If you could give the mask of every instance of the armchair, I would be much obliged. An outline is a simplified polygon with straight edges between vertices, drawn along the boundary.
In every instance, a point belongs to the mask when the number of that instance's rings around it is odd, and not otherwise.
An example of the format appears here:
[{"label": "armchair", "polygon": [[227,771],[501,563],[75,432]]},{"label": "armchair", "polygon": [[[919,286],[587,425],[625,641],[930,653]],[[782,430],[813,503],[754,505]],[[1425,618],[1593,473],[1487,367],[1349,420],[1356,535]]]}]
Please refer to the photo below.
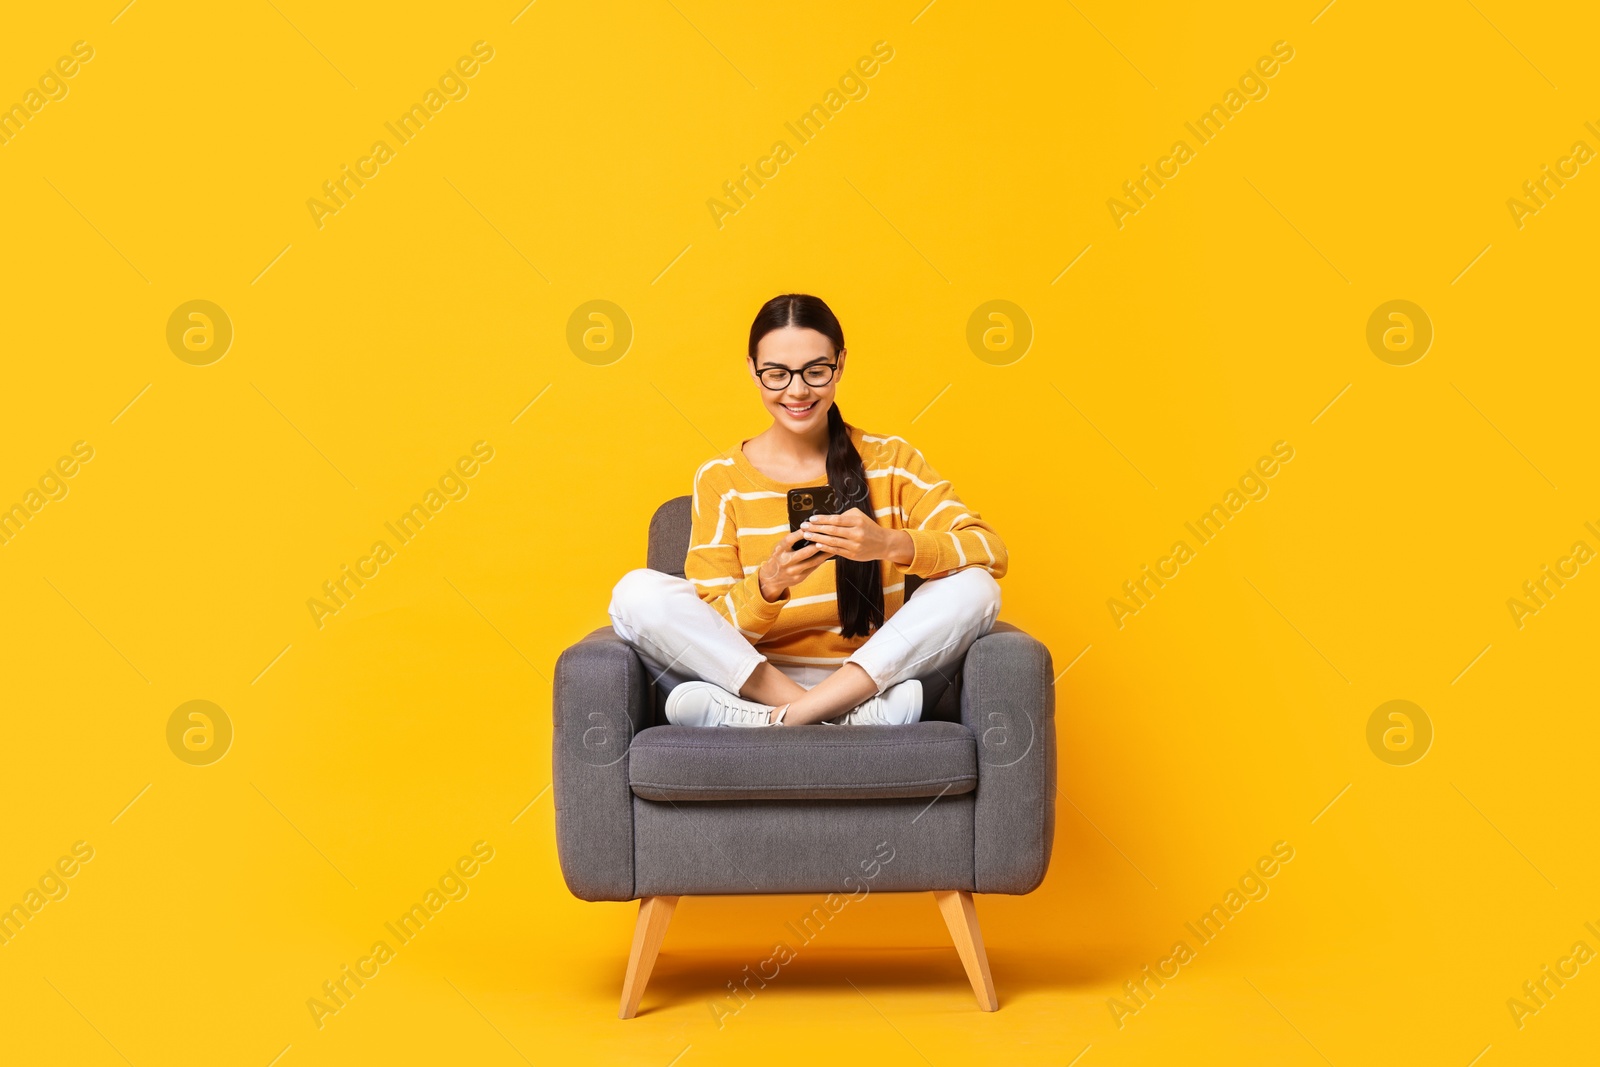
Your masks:
[{"label": "armchair", "polygon": [[[998,622],[968,650],[961,669],[948,685],[924,686],[934,704],[911,726],[807,726],[761,730],[683,727],[666,724],[663,692],[637,654],[608,625],[590,633],[559,656],[554,681],[553,781],[559,858],[566,885],[575,896],[588,901],[641,901],[621,997],[620,1017],[634,1017],[678,898],[698,894],[849,894],[869,882],[873,892],[933,892],[982,1010],[999,1007],[973,902],[973,893],[1028,894],[1043,881],[1052,851],[1056,765],[1052,658],[1046,646],[1013,625]],[[649,523],[648,566],[682,577],[689,542],[691,497],[685,495],[662,503]],[[906,575],[908,598],[921,579]]]}]

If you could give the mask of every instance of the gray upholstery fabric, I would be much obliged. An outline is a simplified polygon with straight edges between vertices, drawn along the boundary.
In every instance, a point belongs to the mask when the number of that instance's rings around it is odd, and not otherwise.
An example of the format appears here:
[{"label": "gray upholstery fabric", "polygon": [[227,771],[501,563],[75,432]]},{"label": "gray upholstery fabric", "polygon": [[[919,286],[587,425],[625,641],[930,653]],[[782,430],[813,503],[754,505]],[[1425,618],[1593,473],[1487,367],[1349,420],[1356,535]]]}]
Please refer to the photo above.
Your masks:
[{"label": "gray upholstery fabric", "polygon": [[690,540],[692,517],[692,496],[684,495],[667,500],[658,507],[650,520],[647,549],[647,567],[681,577],[685,577],[685,563]]},{"label": "gray upholstery fabric", "polygon": [[634,736],[628,758],[630,784],[635,795],[655,801],[694,801],[774,799],[850,799],[924,797],[971,792],[977,785],[976,749],[971,731],[959,723],[920,722],[905,726],[810,726],[764,729],[658,726]]},{"label": "gray upholstery fabric", "polygon": [[634,897],[634,856],[632,796],[627,779],[627,749],[634,734],[650,725],[643,660],[608,626],[596,630],[564,651],[557,661],[553,689],[554,743],[553,789],[556,814],[558,852],[564,877],[573,894],[585,900],[628,900]]},{"label": "gray upholstery fabric", "polygon": [[[864,801],[815,801],[791,800],[698,803],[634,800],[637,849],[637,891],[639,895],[860,892],[861,885],[872,891],[973,890],[972,855],[973,794],[957,796]],[[889,862],[876,862],[879,855],[893,855]]]},{"label": "gray upholstery fabric", "polygon": [[[923,722],[912,727],[821,727],[704,731],[699,742],[672,743],[689,728],[657,727],[664,696],[635,652],[606,625],[565,650],[557,662],[554,686],[553,770],[559,859],[567,886],[581,900],[625,900],[659,894],[781,893],[956,890],[1017,894],[1030,892],[1042,882],[1051,856],[1057,766],[1052,663],[1048,648],[1013,625],[1001,622],[974,643],[954,681],[937,695],[929,688]],[[657,800],[635,795],[632,781],[654,795],[762,783],[773,789],[840,788],[916,777],[930,780],[915,787],[925,795],[898,798]],[[669,499],[651,517],[649,566],[681,577],[688,544],[690,497]],[[963,737],[914,756],[907,749],[876,764],[878,748],[853,748],[842,739],[886,730],[895,738]],[[944,767],[960,748],[977,781]],[[841,739],[809,743],[797,734],[824,729]],[[762,748],[779,736],[801,756]],[[746,753],[712,746],[748,745]]]},{"label": "gray upholstery fabric", "polygon": [[1046,646],[1012,625],[999,623],[975,642],[967,654],[963,670],[966,678],[961,697],[962,721],[977,738],[980,782],[976,794],[974,861],[976,888],[979,892],[1019,894],[1030,892],[1042,882],[1049,863],[1053,841],[1057,766],[1052,658]]}]

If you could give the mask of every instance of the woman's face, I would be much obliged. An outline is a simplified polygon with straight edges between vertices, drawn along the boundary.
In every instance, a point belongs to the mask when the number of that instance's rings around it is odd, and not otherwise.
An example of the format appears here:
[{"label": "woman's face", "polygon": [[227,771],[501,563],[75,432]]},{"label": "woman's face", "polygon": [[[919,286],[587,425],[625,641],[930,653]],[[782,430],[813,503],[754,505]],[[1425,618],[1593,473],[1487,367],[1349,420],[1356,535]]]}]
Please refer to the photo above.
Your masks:
[{"label": "woman's face", "polygon": [[[759,341],[756,357],[749,370],[759,394],[777,424],[793,432],[804,434],[824,425],[844,368],[845,351],[841,351],[836,360],[831,341],[824,335],[809,328],[787,326],[769,332]],[[814,386],[806,383],[800,373],[793,374],[784,390],[772,390],[762,384],[758,376],[760,371],[774,365],[797,371],[817,363],[837,363],[832,379],[824,386]]]}]

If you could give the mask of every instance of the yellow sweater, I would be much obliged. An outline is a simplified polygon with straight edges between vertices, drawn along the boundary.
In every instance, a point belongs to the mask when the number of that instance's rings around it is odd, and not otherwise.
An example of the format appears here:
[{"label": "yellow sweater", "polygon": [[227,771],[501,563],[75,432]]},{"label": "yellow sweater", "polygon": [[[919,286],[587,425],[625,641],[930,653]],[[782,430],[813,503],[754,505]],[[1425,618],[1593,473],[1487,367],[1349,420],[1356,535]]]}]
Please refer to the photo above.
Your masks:
[{"label": "yellow sweater", "polygon": [[[691,539],[684,572],[699,594],[774,663],[838,665],[867,640],[867,636],[842,637],[835,585],[837,558],[821,565],[771,603],[760,592],[758,568],[768,560],[775,544],[789,533],[786,490],[811,483],[782,484],[766,476],[737,448],[700,466],[694,476]],[[1007,571],[1007,550],[996,531],[956,495],[950,482],[940,477],[913,446],[901,437],[868,434],[851,425],[848,430],[864,463],[873,513],[880,526],[908,531],[915,551],[908,567],[880,560],[886,620],[903,604],[905,573],[927,578],[971,566],[983,567],[998,579]]]}]

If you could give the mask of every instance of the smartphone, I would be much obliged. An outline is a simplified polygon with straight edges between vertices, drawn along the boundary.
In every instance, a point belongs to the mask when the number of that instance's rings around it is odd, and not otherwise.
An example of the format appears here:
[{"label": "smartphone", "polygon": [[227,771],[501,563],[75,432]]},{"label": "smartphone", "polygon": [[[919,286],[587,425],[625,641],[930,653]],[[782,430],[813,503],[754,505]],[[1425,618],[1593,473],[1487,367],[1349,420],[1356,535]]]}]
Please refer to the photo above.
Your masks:
[{"label": "smartphone", "polygon": [[[803,522],[816,514],[837,514],[833,489],[828,485],[787,490],[789,521],[791,532],[798,530]],[[799,551],[813,543],[802,537],[792,546],[792,551]]]}]

